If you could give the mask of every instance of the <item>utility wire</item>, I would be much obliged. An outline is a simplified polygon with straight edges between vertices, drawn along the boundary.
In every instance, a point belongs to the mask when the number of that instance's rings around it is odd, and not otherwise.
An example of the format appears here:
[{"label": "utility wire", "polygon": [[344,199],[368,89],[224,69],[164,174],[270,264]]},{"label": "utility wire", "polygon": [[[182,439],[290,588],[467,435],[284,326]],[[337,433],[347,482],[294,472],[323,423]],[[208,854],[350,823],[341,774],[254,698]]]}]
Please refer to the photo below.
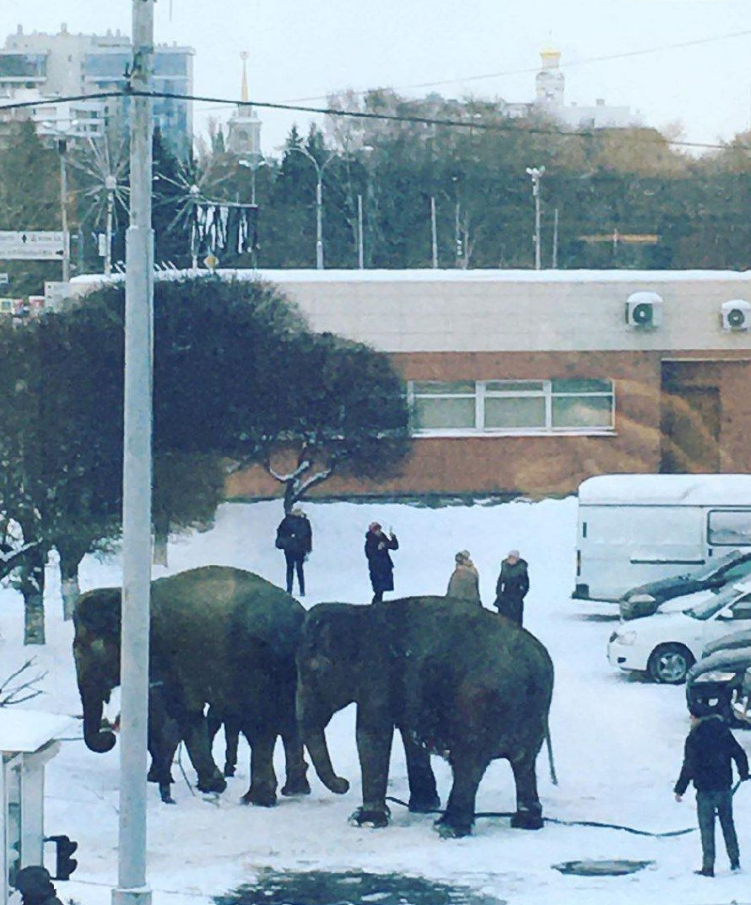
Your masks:
[{"label": "utility wire", "polygon": [[[601,136],[606,129],[585,129],[567,132],[554,128],[544,128],[537,126],[527,126],[522,130],[517,130],[513,124],[516,119],[505,122],[489,123],[476,120],[461,120],[437,117],[345,110],[333,107],[323,107],[252,100],[242,100],[156,91],[144,92],[126,90],[122,91],[55,97],[58,102],[144,96],[216,105],[253,107],[294,112],[303,112],[334,117],[431,125],[498,133],[511,132],[552,136],[564,138],[573,137],[593,138]],[[651,134],[641,129],[635,134],[622,134],[628,141],[710,150],[734,150],[751,151],[751,146],[696,142],[668,139],[660,133]],[[39,107],[45,101],[31,101],[15,102],[0,105],[0,111]]]},{"label": "utility wire", "polygon": [[[630,58],[727,40],[751,35],[751,29],[737,32],[730,33],[654,47],[634,50],[560,63],[558,68],[568,68],[615,60]],[[431,88],[460,83],[484,80],[519,75],[536,73],[540,71],[540,67],[536,66],[485,74],[399,86],[392,90],[398,91]],[[294,99],[291,103],[303,103],[320,100],[327,100],[326,95],[317,97],[299,98]],[[372,88],[351,92],[357,95],[367,94]]]}]

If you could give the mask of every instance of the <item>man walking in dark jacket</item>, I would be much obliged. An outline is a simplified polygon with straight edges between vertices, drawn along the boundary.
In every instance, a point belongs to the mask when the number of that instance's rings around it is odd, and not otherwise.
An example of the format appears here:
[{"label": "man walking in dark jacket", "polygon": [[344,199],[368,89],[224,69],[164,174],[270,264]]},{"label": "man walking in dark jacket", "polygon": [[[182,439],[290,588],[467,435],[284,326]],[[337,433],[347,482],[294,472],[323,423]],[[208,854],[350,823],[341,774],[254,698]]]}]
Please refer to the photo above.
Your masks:
[{"label": "man walking in dark jacket", "polygon": [[292,594],[294,573],[296,572],[301,596],[305,596],[305,583],[303,565],[308,555],[312,550],[312,531],[310,523],[304,512],[299,508],[294,508],[284,518],[278,527],[276,539],[276,547],[284,551],[286,563],[286,585],[287,593]]},{"label": "man walking in dark jacket", "polygon": [[739,847],[733,820],[732,803],[732,762],[734,760],[741,780],[749,779],[749,768],[747,756],[728,728],[721,716],[706,711],[700,704],[690,705],[692,727],[686,740],[683,765],[674,789],[676,801],[680,802],[691,780],[696,788],[697,813],[702,845],[702,868],[695,873],[708,877],[714,877],[715,845],[715,814],[719,819],[732,872],[740,870]]},{"label": "man walking in dark jacket", "polygon": [[497,582],[495,606],[500,615],[506,616],[521,625],[523,620],[523,605],[524,599],[529,589],[529,580],[526,560],[521,558],[518,550],[511,550],[506,558],[502,563],[500,575]]},{"label": "man walking in dark jacket", "polygon": [[364,551],[368,562],[370,579],[374,593],[372,600],[373,603],[382,601],[384,592],[394,590],[393,573],[394,566],[388,550],[396,550],[400,547],[398,541],[392,530],[387,536],[378,522],[372,522],[366,534]]}]

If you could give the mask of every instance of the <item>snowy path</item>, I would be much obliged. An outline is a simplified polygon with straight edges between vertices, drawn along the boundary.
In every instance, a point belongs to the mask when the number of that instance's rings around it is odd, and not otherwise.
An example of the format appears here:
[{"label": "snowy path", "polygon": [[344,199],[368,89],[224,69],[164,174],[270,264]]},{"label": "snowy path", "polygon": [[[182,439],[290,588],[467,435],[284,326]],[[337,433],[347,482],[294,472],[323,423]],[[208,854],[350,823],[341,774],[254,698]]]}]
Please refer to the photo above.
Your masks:
[{"label": "snowy path", "polygon": [[[374,517],[397,532],[402,548],[395,554],[397,594],[444,593],[456,551],[468,547],[480,571],[483,600],[490,604],[501,557],[514,546],[529,560],[532,587],[525,610],[526,625],[548,646],[557,669],[551,726],[560,786],[552,787],[544,755],[537,761],[540,790],[546,816],[612,822],[658,832],[696,825],[692,795],[678,806],[671,795],[688,726],[682,689],[656,686],[613,673],[605,658],[606,641],[614,625],[607,606],[572,603],[576,501],[572,500],[433,508],[347,503],[306,505],[314,528],[314,553],[308,568],[309,605],[325,600],[369,601],[369,588],[362,550],[364,529]],[[578,902],[582,905],[649,905],[666,902],[701,903],[750,899],[747,876],[730,876],[722,855],[714,882],[692,876],[699,863],[698,834],[659,840],[608,830],[550,825],[535,834],[510,829],[506,820],[479,819],[472,838],[443,842],[431,829],[432,820],[393,806],[393,825],[385,830],[356,829],[346,819],[359,802],[359,775],[354,740],[354,713],[351,707],[334,718],[328,734],[337,771],[354,782],[350,795],[335,798],[313,777],[313,795],[301,801],[283,800],[274,810],[243,807],[236,802],[247,787],[247,750],[241,742],[240,771],[216,806],[194,796],[180,779],[174,787],[177,807],[162,806],[152,786],[149,803],[149,877],[156,905],[199,900],[252,880],[258,868],[399,871],[467,885],[519,905]],[[47,770],[47,833],[65,832],[80,842],[78,872],[58,892],[87,905],[109,905],[111,884],[116,880],[118,751],[95,756],[79,741],[70,741]],[[278,584],[283,580],[283,557],[272,544],[282,507],[277,503],[224,504],[212,531],[177,540],[170,547],[170,568],[157,570],[156,576],[211,562],[253,569]],[[45,695],[32,702],[41,709],[80,714],[70,647],[72,626],[62,622],[56,570],[49,568],[48,645],[38,653],[38,665],[49,671]],[[655,865],[638,874],[617,878],[586,878],[560,875],[551,864],[582,858],[623,858],[653,860]],[[5,588],[0,591],[0,625],[4,676],[23,660],[21,596]],[[492,763],[479,790],[478,811],[506,811],[514,809],[512,775],[506,762]],[[738,792],[736,817],[743,859],[751,867],[751,786]],[[85,561],[81,589],[119,583],[118,562]],[[408,797],[402,751],[395,741],[390,794]],[[434,759],[443,800],[449,785],[448,766]],[[751,754],[751,733],[737,735]]]}]

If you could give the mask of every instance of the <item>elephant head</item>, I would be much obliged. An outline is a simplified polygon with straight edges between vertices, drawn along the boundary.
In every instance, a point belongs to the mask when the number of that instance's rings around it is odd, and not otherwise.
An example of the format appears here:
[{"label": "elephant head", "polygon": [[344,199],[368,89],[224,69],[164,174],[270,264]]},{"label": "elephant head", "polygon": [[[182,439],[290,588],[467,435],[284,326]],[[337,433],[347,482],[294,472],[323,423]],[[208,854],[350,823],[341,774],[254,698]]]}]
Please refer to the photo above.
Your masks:
[{"label": "elephant head", "polygon": [[73,648],[79,691],[83,707],[84,721],[84,740],[90,750],[101,753],[111,750],[117,741],[113,732],[100,730],[104,703],[109,700],[110,693],[120,682],[121,592],[119,588],[106,588],[89,592],[79,597],[74,614],[75,634]]},{"label": "elephant head", "polygon": [[298,721],[304,743],[310,754],[316,773],[329,790],[341,795],[349,789],[349,781],[336,775],[332,766],[324,730],[334,714],[357,699],[363,671],[363,637],[368,635],[364,622],[370,609],[346,604],[321,604],[309,610],[304,624],[297,656],[298,678],[296,705]]}]

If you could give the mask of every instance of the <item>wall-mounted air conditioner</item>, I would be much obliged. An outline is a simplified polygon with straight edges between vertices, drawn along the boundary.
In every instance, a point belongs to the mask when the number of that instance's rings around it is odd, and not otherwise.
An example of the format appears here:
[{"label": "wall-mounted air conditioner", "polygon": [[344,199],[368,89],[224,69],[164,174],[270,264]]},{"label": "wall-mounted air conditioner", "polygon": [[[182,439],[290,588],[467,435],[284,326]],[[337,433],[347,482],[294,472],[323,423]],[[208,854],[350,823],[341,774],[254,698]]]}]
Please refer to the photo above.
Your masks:
[{"label": "wall-mounted air conditioner", "polygon": [[625,317],[626,323],[629,327],[639,329],[653,329],[662,325],[662,312],[663,300],[657,293],[649,291],[639,291],[631,294],[627,299],[625,311]]}]

